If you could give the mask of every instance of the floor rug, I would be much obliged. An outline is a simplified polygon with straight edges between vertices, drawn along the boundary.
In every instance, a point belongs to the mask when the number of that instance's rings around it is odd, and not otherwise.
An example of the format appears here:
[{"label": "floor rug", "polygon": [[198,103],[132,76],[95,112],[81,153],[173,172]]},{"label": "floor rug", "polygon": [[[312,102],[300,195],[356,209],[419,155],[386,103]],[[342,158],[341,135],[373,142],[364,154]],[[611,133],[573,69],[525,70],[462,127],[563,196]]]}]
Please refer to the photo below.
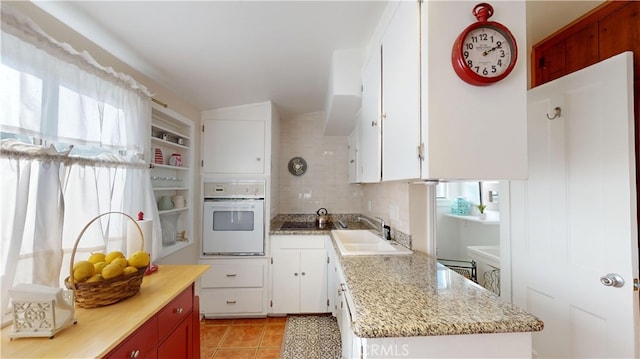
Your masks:
[{"label": "floor rug", "polygon": [[341,339],[336,319],[330,315],[289,315],[287,319],[281,353],[281,359],[334,359],[341,358]]}]

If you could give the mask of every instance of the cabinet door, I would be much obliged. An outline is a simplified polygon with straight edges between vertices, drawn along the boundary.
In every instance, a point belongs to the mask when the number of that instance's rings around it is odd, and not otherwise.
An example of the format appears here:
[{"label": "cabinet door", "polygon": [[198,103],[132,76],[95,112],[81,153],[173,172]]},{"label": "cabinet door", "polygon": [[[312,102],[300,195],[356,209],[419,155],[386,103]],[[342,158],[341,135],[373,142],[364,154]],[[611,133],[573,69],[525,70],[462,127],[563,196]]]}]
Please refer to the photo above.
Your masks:
[{"label": "cabinet door", "polygon": [[265,132],[265,121],[257,120],[216,120],[204,120],[203,149],[202,157],[203,163],[203,172],[208,173],[233,174],[264,174]]},{"label": "cabinet door", "polygon": [[272,252],[272,313],[298,313],[300,309],[300,252],[295,250]]},{"label": "cabinet door", "polygon": [[358,166],[358,127],[357,125],[348,138],[348,177],[349,183],[359,183]]},{"label": "cabinet door", "polygon": [[300,313],[322,313],[328,311],[327,301],[328,297],[327,292],[327,271],[328,267],[326,250],[305,250],[300,252]]},{"label": "cabinet door", "polygon": [[157,355],[158,359],[183,359],[181,358],[188,359],[193,358],[193,321],[190,315],[182,321],[179,325],[166,339],[158,348],[158,353]]},{"label": "cabinet door", "polygon": [[376,47],[368,61],[363,68],[362,77],[363,88],[362,91],[362,105],[358,121],[359,160],[358,165],[358,170],[360,177],[360,181],[364,183],[372,183],[379,182],[381,178],[381,130],[379,115],[380,117],[381,65],[381,51],[380,47]]},{"label": "cabinet door", "polygon": [[420,57],[419,28],[419,6],[417,1],[401,2],[400,3],[382,39],[382,180],[390,180],[420,178],[420,161],[417,150],[420,143]]}]

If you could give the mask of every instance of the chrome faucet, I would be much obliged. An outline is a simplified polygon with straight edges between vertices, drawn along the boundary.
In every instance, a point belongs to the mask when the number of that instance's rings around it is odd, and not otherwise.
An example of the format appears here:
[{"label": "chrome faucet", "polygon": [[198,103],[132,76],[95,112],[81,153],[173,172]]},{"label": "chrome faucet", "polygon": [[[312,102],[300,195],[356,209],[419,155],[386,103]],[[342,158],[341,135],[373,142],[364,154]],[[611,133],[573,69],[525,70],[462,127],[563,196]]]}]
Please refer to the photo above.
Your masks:
[{"label": "chrome faucet", "polygon": [[376,219],[380,221],[380,232],[384,240],[384,230],[385,222],[382,218],[378,217],[373,217]]},{"label": "chrome faucet", "polygon": [[[379,217],[374,217],[374,219],[378,220],[380,223],[380,227],[376,229],[375,230],[380,232],[380,236],[384,239],[384,227],[385,223],[383,219]],[[368,223],[370,225],[375,228],[376,226],[366,217],[360,217],[359,215],[358,220],[359,221],[364,221]]]}]

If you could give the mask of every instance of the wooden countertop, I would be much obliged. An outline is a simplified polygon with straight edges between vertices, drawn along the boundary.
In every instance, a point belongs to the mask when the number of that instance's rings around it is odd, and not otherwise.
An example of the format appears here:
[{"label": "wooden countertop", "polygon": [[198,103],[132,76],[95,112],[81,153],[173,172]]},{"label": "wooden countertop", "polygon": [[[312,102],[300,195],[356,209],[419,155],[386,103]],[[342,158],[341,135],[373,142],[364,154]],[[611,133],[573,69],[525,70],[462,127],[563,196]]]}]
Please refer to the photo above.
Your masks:
[{"label": "wooden countertop", "polygon": [[144,277],[140,290],[137,294],[116,304],[98,308],[88,309],[76,308],[77,324],[66,328],[56,334],[53,339],[43,338],[16,338],[10,341],[8,337],[12,326],[2,328],[0,357],[5,358],[92,358],[103,357],[202,275],[210,267],[206,265],[161,265],[156,273]]}]

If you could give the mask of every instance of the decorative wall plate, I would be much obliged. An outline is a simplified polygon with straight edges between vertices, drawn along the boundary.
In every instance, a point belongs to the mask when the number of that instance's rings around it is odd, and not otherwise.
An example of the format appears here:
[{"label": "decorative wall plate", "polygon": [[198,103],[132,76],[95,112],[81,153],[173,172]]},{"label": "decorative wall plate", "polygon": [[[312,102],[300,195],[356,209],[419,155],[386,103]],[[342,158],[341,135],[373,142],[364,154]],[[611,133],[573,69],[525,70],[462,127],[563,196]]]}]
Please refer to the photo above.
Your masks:
[{"label": "decorative wall plate", "polygon": [[307,164],[305,160],[301,157],[293,157],[288,163],[288,169],[291,174],[295,176],[300,176],[304,174],[306,172],[307,168]]}]

